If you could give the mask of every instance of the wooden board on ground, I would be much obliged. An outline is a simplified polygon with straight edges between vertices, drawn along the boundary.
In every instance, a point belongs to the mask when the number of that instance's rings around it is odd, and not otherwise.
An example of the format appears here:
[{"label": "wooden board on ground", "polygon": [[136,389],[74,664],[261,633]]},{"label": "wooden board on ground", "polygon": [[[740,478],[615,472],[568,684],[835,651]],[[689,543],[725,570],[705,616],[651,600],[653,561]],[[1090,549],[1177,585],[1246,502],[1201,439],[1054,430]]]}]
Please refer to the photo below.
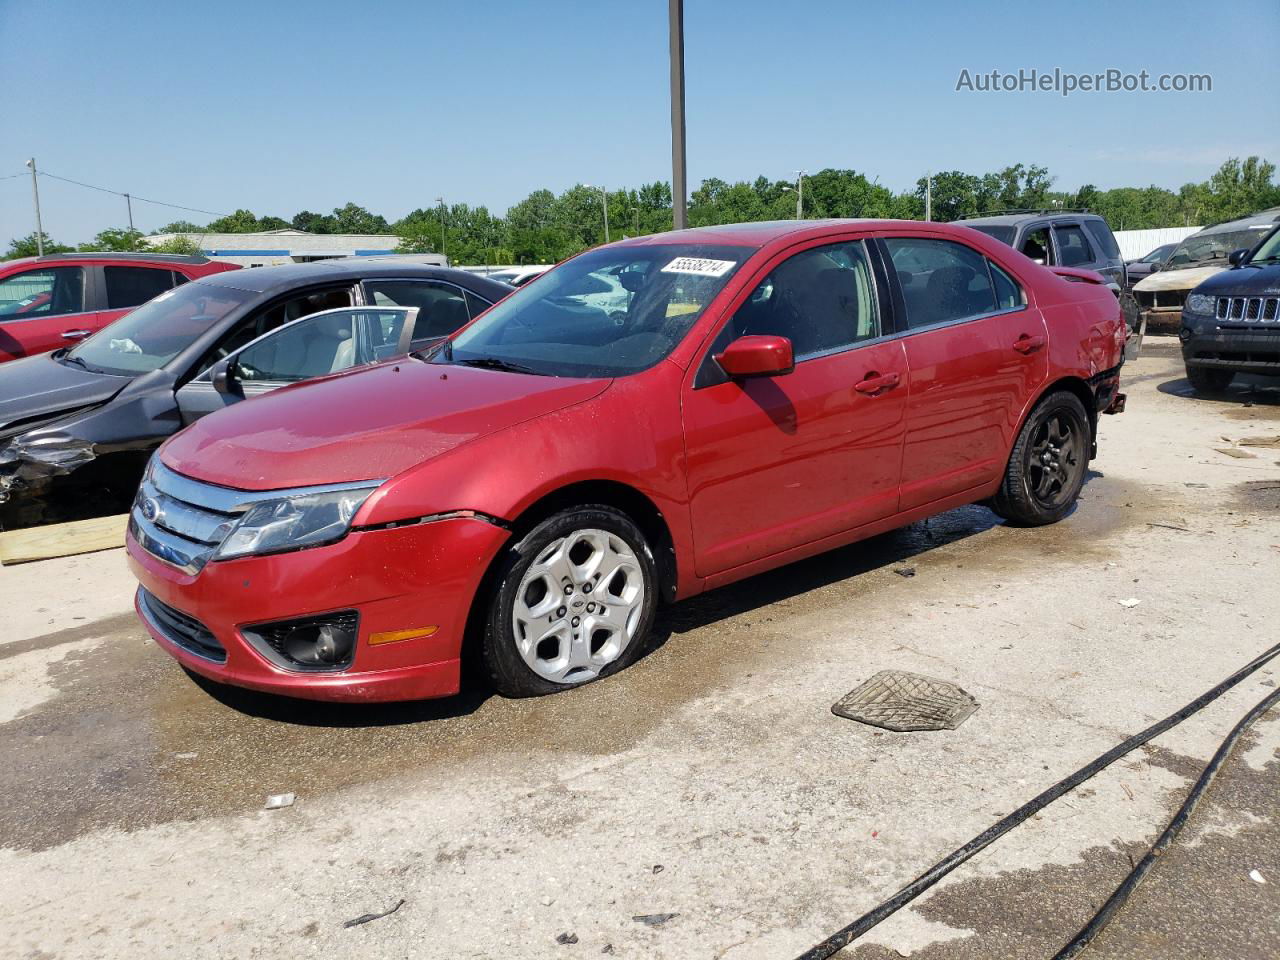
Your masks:
[{"label": "wooden board on ground", "polygon": [[80,554],[123,547],[128,518],[127,514],[0,532],[0,564],[8,565]]}]

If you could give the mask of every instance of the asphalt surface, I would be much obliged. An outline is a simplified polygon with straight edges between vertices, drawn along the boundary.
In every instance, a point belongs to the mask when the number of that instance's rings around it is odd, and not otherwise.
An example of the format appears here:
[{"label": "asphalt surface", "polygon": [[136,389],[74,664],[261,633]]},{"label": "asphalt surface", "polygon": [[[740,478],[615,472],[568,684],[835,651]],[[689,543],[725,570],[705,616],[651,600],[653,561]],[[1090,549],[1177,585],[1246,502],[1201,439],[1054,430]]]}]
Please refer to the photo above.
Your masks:
[{"label": "asphalt surface", "polygon": [[[501,700],[477,685],[453,700],[357,709],[286,701],[196,683],[150,641],[131,615],[132,586],[120,550],[0,570],[0,752],[0,957],[498,956],[792,957],[874,906],[942,856],[1077,767],[1174,710],[1280,639],[1280,389],[1254,380],[1213,401],[1191,396],[1170,343],[1153,340],[1124,377],[1130,411],[1102,422],[1101,449],[1077,512],[1053,528],[1016,531],[976,505],[695,599],[664,612],[653,649],[626,673],[562,696],[528,701]],[[1046,809],[844,952],[854,957],[1048,958],[1090,917],[1156,837],[1227,730],[1280,679],[1280,666],[1265,669],[1198,715]],[[1225,768],[1189,828],[1090,953],[1105,958],[1269,958],[1280,955],[1280,717],[1263,718]],[[955,732],[892,734],[832,716],[829,705],[876,671],[897,668],[956,682],[982,706]],[[267,794],[297,793],[289,809],[263,811]],[[348,928],[343,921],[396,906],[395,914]]]}]

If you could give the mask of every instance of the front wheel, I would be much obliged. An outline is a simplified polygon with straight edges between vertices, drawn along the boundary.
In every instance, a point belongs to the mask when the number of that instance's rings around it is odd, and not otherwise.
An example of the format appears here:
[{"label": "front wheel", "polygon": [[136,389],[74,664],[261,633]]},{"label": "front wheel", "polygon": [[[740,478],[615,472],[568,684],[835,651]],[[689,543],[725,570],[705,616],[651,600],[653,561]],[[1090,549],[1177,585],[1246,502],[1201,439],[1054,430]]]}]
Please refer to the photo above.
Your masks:
[{"label": "front wheel", "polygon": [[1053,393],[1041,400],[1024,424],[1015,442],[1000,489],[991,502],[992,509],[1003,518],[1018,525],[1035,526],[1054,523],[1066,516],[1077,499],[1084,480],[1091,443],[1091,427],[1084,406],[1073,393],[1063,391]]},{"label": "front wheel", "polygon": [[486,623],[482,652],[494,685],[504,695],[516,697],[545,695],[587,683],[620,670],[636,658],[652,626],[658,592],[654,559],[643,533],[626,515],[608,506],[586,506],[565,510],[539,523],[508,551],[501,564]]}]

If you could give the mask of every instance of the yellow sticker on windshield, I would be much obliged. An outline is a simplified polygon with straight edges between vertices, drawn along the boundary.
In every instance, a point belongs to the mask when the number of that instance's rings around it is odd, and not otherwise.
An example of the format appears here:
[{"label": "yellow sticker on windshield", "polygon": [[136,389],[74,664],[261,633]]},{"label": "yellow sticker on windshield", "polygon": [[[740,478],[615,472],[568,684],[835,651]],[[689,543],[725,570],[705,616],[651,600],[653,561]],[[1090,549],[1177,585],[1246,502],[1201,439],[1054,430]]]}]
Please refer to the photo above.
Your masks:
[{"label": "yellow sticker on windshield", "polygon": [[671,273],[715,277],[722,276],[735,266],[735,262],[721,260],[690,257],[677,257],[660,270],[664,273]]}]

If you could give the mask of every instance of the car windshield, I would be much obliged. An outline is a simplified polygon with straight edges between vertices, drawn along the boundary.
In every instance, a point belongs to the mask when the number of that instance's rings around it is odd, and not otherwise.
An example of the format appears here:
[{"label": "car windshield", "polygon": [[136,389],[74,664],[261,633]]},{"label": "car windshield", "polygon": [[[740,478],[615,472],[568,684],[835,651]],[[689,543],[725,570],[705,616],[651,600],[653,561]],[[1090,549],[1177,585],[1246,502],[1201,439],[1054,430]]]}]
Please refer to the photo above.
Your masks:
[{"label": "car windshield", "polygon": [[1280,228],[1277,228],[1270,234],[1251,258],[1250,262],[1270,261],[1280,259]]},{"label": "car windshield", "polygon": [[1202,233],[1193,235],[1181,241],[1168,259],[1166,266],[1174,269],[1187,267],[1218,260],[1225,261],[1233,250],[1244,248],[1251,248],[1269,227],[1264,224],[1257,227],[1233,231],[1208,234]]},{"label": "car windshield", "polygon": [[1013,245],[1016,231],[1014,227],[1002,225],[961,223],[965,225],[984,233],[1009,246]]},{"label": "car windshield", "polygon": [[1172,250],[1174,245],[1170,244],[1160,246],[1141,259],[1141,263],[1154,263],[1163,261],[1166,255]]},{"label": "car windshield", "polygon": [[683,244],[611,246],[583,254],[542,275],[491,308],[432,357],[432,362],[469,364],[553,376],[578,377],[621,376],[651,367],[671,352],[753,249],[744,247]]},{"label": "car windshield", "polygon": [[64,362],[75,363],[93,371],[117,375],[133,376],[159,369],[235,308],[254,298],[256,294],[233,288],[197,282],[188,283],[165,292],[84,340],[61,358]]}]

